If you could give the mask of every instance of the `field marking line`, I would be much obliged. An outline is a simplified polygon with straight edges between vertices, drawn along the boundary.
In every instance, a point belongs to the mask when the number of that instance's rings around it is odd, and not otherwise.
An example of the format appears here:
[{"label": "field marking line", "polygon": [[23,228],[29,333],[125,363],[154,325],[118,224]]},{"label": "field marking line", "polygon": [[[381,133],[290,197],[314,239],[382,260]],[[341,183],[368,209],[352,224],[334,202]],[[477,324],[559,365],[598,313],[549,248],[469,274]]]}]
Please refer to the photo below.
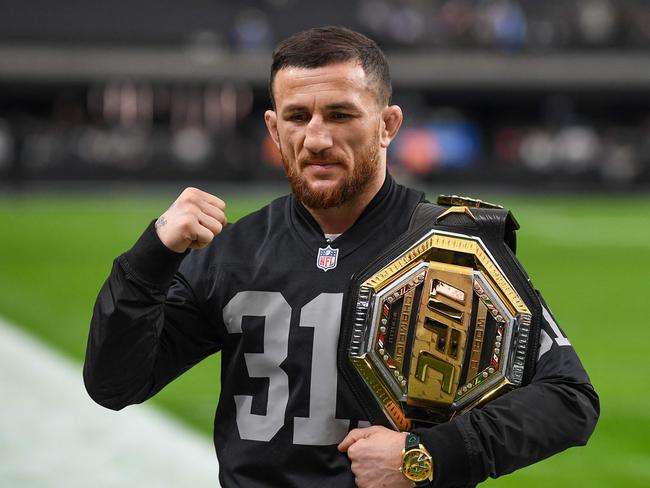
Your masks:
[{"label": "field marking line", "polygon": [[137,405],[115,412],[102,408],[90,399],[83,385],[81,365],[65,357],[32,337],[0,316],[0,486],[16,488],[84,487],[113,488],[171,487],[218,488],[217,472],[218,468],[213,446],[209,439],[200,435],[151,405]]}]

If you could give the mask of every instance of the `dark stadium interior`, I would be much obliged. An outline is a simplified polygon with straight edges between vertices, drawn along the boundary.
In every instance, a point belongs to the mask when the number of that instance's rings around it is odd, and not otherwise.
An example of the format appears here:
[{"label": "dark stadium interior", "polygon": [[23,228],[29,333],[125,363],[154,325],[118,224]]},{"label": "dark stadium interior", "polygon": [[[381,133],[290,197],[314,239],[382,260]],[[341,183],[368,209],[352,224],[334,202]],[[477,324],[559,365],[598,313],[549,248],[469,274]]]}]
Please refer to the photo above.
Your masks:
[{"label": "dark stadium interior", "polygon": [[93,2],[69,1],[64,4],[33,0],[0,3],[0,179],[12,187],[36,181],[123,180],[173,181],[178,180],[263,181],[284,179],[280,161],[265,132],[261,116],[269,104],[266,86],[270,53],[276,40],[314,24],[344,24],[375,37],[390,58],[394,83],[394,101],[403,107],[407,119],[388,157],[393,172],[412,181],[515,185],[522,188],[627,190],[647,187],[650,179],[650,8],[644,0],[535,1],[531,0],[466,0],[414,1],[380,0],[313,2],[274,0],[237,2],[195,1],[190,4],[169,1]]}]

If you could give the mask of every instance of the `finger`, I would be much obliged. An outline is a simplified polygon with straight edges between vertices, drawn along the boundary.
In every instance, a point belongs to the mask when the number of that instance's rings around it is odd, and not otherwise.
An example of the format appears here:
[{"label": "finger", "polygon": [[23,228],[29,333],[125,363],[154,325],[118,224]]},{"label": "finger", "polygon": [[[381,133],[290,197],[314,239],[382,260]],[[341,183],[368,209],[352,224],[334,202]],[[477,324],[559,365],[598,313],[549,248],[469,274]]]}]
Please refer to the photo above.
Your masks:
[{"label": "finger", "polygon": [[368,442],[366,438],[362,438],[355,441],[348,447],[347,451],[347,455],[354,466],[357,460],[361,458],[366,450]]},{"label": "finger", "polygon": [[198,249],[206,247],[213,239],[215,234],[211,230],[197,222],[197,224],[193,230],[192,241],[189,247],[194,249]]},{"label": "finger", "polygon": [[188,187],[187,189],[186,187],[177,200],[177,202],[192,202],[197,203],[202,201],[221,209],[222,211],[225,210],[226,206],[225,202],[219,198],[211,194],[197,188],[193,187]]},{"label": "finger", "polygon": [[360,428],[354,429],[348,433],[348,435],[341,442],[337,447],[340,452],[346,452],[350,446],[359,440],[367,437],[372,434],[372,427],[368,428]]},{"label": "finger", "polygon": [[200,196],[201,200],[209,204],[218,208],[224,212],[226,208],[226,203],[221,199],[209,193],[201,191]]},{"label": "finger", "polygon": [[219,221],[224,227],[227,222],[227,217],[222,209],[209,203],[205,201],[199,201],[198,204],[199,209],[204,213]]},{"label": "finger", "polygon": [[198,216],[198,222],[203,226],[210,230],[214,236],[220,234],[223,229],[224,225],[221,221],[205,213],[201,212]]}]

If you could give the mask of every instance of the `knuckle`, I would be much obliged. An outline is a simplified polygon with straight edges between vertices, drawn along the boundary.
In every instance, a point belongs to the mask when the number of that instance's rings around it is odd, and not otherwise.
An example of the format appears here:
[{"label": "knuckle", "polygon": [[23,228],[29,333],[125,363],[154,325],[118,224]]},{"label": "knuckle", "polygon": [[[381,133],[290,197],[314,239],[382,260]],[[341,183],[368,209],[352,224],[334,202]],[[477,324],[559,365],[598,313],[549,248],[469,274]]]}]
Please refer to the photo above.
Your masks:
[{"label": "knuckle", "polygon": [[181,227],[187,229],[191,228],[194,224],[196,219],[195,216],[189,213],[184,213],[180,218],[179,220]]},{"label": "knuckle", "polygon": [[196,188],[192,187],[188,187],[184,189],[179,198],[182,202],[191,202],[195,200],[197,198],[199,190]]},{"label": "knuckle", "polygon": [[177,213],[182,221],[188,220],[190,221],[195,220],[198,213],[197,207],[190,201],[184,201],[179,204],[177,208]]},{"label": "knuckle", "polygon": [[202,236],[202,240],[206,242],[212,242],[213,238],[214,240],[215,233],[210,230],[211,229],[206,229],[205,235]]},{"label": "knuckle", "polygon": [[358,443],[361,441],[357,441],[349,447],[348,451],[348,455],[350,459],[356,458],[359,448]]},{"label": "knuckle", "polygon": [[181,233],[183,233],[186,238],[191,238],[195,231],[195,225],[196,219],[192,215],[188,214],[184,214],[179,218],[178,223],[178,227]]},{"label": "knuckle", "polygon": [[190,213],[194,215],[197,215],[201,213],[201,209],[197,202],[195,200],[191,200],[186,203],[186,207],[185,208],[186,212]]}]

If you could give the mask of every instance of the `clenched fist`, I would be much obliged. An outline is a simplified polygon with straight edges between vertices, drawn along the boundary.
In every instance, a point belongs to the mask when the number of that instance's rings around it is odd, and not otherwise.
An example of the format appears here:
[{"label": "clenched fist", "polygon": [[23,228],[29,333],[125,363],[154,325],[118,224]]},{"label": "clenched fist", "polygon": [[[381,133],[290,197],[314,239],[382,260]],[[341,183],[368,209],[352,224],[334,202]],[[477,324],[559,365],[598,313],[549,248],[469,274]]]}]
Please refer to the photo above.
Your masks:
[{"label": "clenched fist", "polygon": [[183,253],[189,248],[204,248],[211,242],[213,238],[221,232],[227,221],[224,211],[226,207],[225,202],[215,196],[195,188],[189,188],[185,189],[171,206],[160,217],[156,222],[155,226],[157,234],[163,244],[172,251]]}]

